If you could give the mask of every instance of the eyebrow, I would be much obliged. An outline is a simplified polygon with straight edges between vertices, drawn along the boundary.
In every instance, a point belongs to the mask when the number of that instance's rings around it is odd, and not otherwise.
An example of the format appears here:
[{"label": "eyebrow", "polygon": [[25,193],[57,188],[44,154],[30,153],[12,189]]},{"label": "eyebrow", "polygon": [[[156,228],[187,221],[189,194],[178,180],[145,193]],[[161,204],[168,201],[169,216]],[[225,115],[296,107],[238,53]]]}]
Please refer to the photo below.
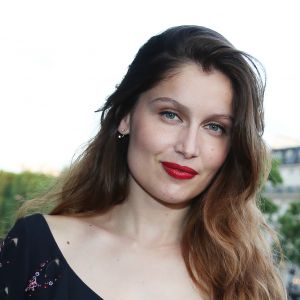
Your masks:
[{"label": "eyebrow", "polygon": [[170,103],[179,109],[184,111],[185,112],[189,112],[189,109],[185,106],[177,101],[171,98],[165,97],[159,97],[154,99],[149,103],[162,102],[166,103],[170,104]]},{"label": "eyebrow", "polygon": [[[171,98],[165,97],[159,97],[150,101],[150,103],[161,102],[170,103],[172,104],[179,109],[185,111],[183,112],[188,112],[190,111],[186,106]],[[211,118],[219,118],[228,119],[231,121],[233,121],[233,116],[232,116],[228,114],[212,114],[208,117]]]}]

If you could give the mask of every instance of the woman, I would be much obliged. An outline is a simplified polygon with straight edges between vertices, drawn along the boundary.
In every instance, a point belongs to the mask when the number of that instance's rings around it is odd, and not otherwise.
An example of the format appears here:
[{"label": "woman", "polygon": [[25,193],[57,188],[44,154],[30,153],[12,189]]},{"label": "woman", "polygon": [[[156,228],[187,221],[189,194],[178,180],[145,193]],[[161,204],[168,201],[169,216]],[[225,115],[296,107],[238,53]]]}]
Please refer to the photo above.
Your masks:
[{"label": "woman", "polygon": [[153,37],[140,49],[122,81],[101,109],[101,129],[71,169],[53,195],[45,198],[43,203],[57,201],[48,215],[36,214],[19,219],[8,235],[2,248],[1,289],[3,299],[103,299],[108,300],[131,299],[182,299],[285,299],[284,289],[273,261],[273,256],[265,237],[269,229],[256,205],[256,195],[267,174],[266,151],[261,137],[263,130],[263,110],[262,105],[264,85],[253,59],[248,55],[236,49],[221,35],[207,28],[196,26],[178,26]]}]

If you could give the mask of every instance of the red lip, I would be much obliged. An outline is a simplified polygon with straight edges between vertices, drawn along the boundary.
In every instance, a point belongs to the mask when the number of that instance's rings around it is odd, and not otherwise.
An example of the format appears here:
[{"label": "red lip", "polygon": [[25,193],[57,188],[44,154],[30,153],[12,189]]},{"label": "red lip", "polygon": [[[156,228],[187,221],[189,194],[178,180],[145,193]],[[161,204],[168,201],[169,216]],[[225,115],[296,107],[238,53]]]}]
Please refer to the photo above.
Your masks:
[{"label": "red lip", "polygon": [[194,176],[198,174],[196,171],[186,166],[182,166],[175,163],[167,162],[161,162],[166,172],[171,176],[177,179],[190,179],[194,177]]}]

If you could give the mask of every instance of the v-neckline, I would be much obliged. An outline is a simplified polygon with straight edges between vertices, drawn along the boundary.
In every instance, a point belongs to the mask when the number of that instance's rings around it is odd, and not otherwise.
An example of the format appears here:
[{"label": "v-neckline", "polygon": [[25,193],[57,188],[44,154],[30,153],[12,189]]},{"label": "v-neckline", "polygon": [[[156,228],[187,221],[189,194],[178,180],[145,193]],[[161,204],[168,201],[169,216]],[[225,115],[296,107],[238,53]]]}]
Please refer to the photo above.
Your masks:
[{"label": "v-neckline", "polygon": [[40,216],[46,228],[49,233],[50,238],[52,242],[55,246],[56,247],[58,252],[62,258],[62,259],[69,270],[79,282],[85,286],[98,300],[105,300],[99,295],[82,280],[79,275],[75,272],[66,259],[64,255],[58,245],[53,235],[49,225],[46,219],[43,214],[36,214]]}]

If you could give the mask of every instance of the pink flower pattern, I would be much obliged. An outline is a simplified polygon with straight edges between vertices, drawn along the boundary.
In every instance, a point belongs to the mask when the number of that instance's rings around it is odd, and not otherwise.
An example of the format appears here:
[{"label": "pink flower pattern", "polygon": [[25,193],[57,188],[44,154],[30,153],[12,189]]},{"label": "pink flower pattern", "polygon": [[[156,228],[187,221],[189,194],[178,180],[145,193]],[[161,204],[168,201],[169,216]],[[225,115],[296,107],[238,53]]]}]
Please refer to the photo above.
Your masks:
[{"label": "pink flower pattern", "polygon": [[59,259],[57,258],[51,261],[47,260],[45,262],[41,263],[39,267],[35,272],[31,279],[29,281],[25,289],[25,292],[29,293],[30,297],[33,294],[31,293],[37,290],[35,289],[41,288],[45,288],[52,287],[55,282],[61,277],[60,274],[56,275],[52,280],[48,280],[47,277],[47,268],[51,263],[55,263],[58,267],[59,263]]}]

